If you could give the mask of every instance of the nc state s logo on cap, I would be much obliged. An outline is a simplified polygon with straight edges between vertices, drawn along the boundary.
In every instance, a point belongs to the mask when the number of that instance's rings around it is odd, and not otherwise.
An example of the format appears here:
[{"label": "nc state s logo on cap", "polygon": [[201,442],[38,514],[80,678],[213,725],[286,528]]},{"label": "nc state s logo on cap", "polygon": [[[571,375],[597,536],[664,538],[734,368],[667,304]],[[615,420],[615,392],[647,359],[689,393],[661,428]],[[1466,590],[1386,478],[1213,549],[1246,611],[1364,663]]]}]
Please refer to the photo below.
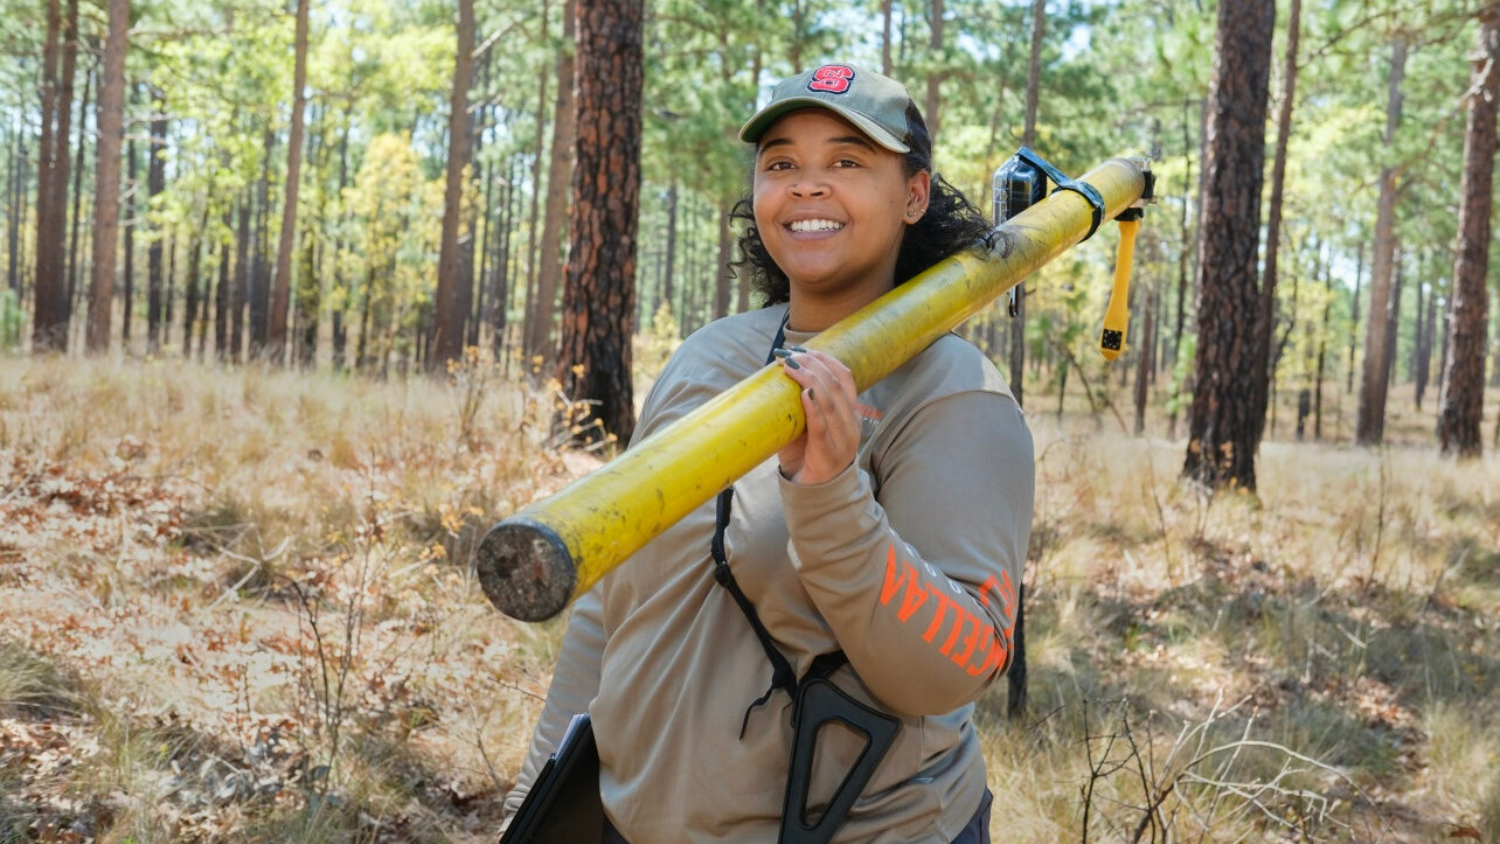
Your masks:
[{"label": "nc state s logo on cap", "polygon": [[807,87],[812,91],[839,94],[847,93],[855,74],[852,68],[842,65],[825,65],[815,71],[812,78]]}]

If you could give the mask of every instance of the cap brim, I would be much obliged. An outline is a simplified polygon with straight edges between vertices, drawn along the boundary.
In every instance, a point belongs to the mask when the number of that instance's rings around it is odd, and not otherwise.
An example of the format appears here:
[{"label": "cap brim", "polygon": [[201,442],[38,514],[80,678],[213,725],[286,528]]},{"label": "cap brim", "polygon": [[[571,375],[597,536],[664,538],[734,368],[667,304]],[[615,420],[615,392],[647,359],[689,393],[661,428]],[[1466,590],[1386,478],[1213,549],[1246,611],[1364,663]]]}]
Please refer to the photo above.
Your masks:
[{"label": "cap brim", "polygon": [[772,103],[756,114],[742,126],[739,132],[740,140],[749,143],[757,143],[764,132],[775,122],[789,112],[806,108],[821,108],[834,112],[854,125],[878,144],[891,151],[902,154],[910,152],[910,147],[887,130],[863,115],[820,98],[810,97],[793,97]]}]

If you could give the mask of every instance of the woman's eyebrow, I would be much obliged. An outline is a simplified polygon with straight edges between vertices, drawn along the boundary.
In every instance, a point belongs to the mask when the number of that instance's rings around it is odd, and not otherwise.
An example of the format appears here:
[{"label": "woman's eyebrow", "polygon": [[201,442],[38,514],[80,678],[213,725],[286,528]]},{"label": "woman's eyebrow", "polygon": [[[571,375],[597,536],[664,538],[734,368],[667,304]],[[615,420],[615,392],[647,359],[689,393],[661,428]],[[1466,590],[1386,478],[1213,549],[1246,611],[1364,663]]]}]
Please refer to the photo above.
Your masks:
[{"label": "woman's eyebrow", "polygon": [[[851,145],[874,151],[874,146],[864,135],[850,135],[848,136],[839,136],[828,138],[825,143],[830,146]],[[764,154],[767,150],[780,146],[788,146],[793,144],[792,139],[787,137],[778,137],[764,141],[757,151],[757,155]]]}]

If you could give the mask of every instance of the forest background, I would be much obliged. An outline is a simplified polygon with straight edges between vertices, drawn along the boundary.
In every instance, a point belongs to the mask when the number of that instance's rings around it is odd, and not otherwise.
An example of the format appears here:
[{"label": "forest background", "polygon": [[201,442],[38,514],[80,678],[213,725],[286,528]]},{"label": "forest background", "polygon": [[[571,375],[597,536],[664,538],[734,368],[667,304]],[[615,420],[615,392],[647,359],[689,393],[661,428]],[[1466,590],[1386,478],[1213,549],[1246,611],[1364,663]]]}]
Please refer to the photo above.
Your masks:
[{"label": "forest background", "polygon": [[[821,61],[853,61],[906,80],[934,128],[940,172],[987,209],[992,171],[1025,142],[1073,176],[1114,155],[1150,155],[1158,189],[1138,246],[1128,355],[1108,366],[1093,353],[1113,256],[1111,227],[1029,279],[1024,323],[993,307],[962,329],[1021,386],[1043,455],[1029,589],[1034,630],[1031,717],[1008,722],[997,699],[980,707],[995,780],[1027,840],[1292,837],[1362,840],[1500,839],[1495,620],[1500,607],[1500,502],[1493,455],[1459,462],[1438,457],[1444,375],[1453,360],[1474,361],[1499,446],[1500,304],[1481,309],[1458,354],[1454,316],[1473,103],[1486,101],[1495,9],[1470,3],[1289,2],[1276,8],[1266,108],[1265,214],[1238,226],[1279,247],[1255,273],[1278,273],[1264,321],[1265,436],[1258,483],[1180,484],[1202,324],[1204,177],[1223,9],[1211,3],[751,0],[636,4],[643,41],[638,229],[620,355],[583,364],[560,353],[567,295],[608,300],[568,271],[574,118],[575,23],[611,4],[264,0],[3,0],[0,16],[0,272],[0,457],[7,471],[0,507],[0,840],[441,840],[485,837],[533,721],[558,630],[512,625],[482,607],[467,564],[482,528],[588,467],[628,425],[593,405],[581,372],[623,367],[638,396],[679,338],[717,316],[755,306],[729,265],[737,237],[727,212],[748,190],[748,157],[733,132],[777,77]],[[1493,297],[1487,185],[1480,302]]]}]

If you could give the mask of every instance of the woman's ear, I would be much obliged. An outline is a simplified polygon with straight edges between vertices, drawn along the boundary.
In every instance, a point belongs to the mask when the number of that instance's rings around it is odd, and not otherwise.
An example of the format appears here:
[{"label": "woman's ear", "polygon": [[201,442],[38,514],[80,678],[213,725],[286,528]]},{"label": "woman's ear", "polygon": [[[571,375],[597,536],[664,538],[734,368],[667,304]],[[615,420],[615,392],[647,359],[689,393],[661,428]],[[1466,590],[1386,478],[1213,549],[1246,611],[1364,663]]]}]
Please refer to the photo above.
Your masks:
[{"label": "woman's ear", "polygon": [[929,205],[931,185],[931,173],[922,169],[908,179],[908,197],[905,214],[905,221],[908,225],[913,224],[922,218]]}]

